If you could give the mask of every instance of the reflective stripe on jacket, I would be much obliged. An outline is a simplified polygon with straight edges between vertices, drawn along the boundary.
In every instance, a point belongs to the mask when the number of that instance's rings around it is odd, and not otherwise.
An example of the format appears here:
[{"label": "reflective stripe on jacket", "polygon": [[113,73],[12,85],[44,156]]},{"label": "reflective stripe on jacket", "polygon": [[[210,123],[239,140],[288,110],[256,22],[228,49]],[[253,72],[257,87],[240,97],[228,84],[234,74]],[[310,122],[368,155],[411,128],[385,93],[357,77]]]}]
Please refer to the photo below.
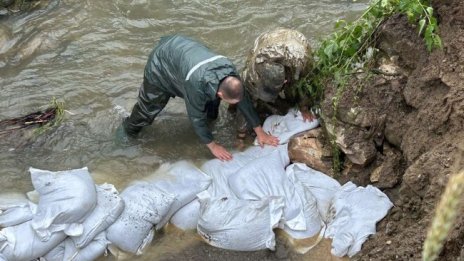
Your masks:
[{"label": "reflective stripe on jacket", "polygon": [[[159,88],[173,96],[184,98],[188,115],[192,123],[195,132],[200,138],[201,142],[207,144],[214,140],[211,132],[207,127],[207,121],[205,105],[209,101],[215,100],[220,81],[227,76],[234,76],[239,77],[236,69],[232,62],[225,57],[216,54],[203,45],[187,37],[179,35],[162,37],[157,45],[150,54],[145,68],[144,75],[150,84]],[[247,93],[244,97],[238,104],[238,107],[253,128],[260,125],[260,121]]]}]

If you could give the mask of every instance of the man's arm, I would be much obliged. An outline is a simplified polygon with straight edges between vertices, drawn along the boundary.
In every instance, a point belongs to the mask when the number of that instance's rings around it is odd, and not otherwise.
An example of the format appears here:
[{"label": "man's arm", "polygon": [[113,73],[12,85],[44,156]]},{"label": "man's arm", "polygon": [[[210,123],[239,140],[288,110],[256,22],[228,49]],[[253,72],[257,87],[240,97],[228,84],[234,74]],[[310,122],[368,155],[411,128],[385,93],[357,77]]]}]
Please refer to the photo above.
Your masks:
[{"label": "man's arm", "polygon": [[238,109],[240,110],[249,124],[251,125],[257,136],[258,143],[262,146],[266,145],[278,146],[279,142],[278,138],[269,134],[265,133],[260,124],[260,120],[255,108],[254,108],[247,92],[245,90],[243,99],[237,104]]},{"label": "man's arm", "polygon": [[232,159],[232,155],[222,146],[214,142],[212,133],[207,126],[207,116],[205,111],[201,111],[198,107],[200,106],[194,106],[186,101],[187,112],[191,121],[194,130],[197,135],[202,143],[206,145],[212,154],[217,158],[221,160],[228,160]]}]

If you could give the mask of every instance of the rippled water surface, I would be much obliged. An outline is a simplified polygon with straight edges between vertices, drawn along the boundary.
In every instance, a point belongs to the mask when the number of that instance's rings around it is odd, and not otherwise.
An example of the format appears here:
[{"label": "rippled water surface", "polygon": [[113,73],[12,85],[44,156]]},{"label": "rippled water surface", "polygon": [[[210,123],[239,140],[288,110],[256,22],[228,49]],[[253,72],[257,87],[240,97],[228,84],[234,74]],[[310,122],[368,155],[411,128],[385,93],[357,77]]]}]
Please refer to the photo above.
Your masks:
[{"label": "rippled water surface", "polygon": [[[14,15],[0,20],[0,120],[15,117],[35,111],[48,104],[53,97],[65,102],[66,112],[64,121],[60,126],[38,136],[28,131],[0,137],[0,191],[5,192],[25,192],[32,189],[27,168],[31,166],[47,169],[58,170],[88,166],[97,183],[112,182],[120,191],[130,182],[153,172],[161,163],[189,159],[199,164],[211,157],[208,150],[199,143],[191,128],[181,98],[173,99],[152,125],[144,130],[138,139],[127,146],[120,146],[114,142],[114,132],[124,115],[130,111],[136,100],[138,88],[141,82],[147,55],[161,36],[174,33],[181,33],[198,39],[219,53],[230,57],[240,70],[254,40],[260,33],[278,27],[294,28],[306,35],[314,48],[318,40],[331,32],[335,21],[339,19],[353,19],[366,8],[366,0],[356,2],[335,0],[309,1],[287,0],[256,1],[156,0],[77,1],[73,0],[43,2],[31,13]],[[216,139],[230,149],[234,148],[233,116],[226,113],[226,109],[222,106],[220,119],[212,126]],[[164,242],[163,249],[174,249],[187,240],[180,240],[180,236],[168,236],[175,245]],[[158,260],[149,254],[137,260]],[[152,252],[159,252],[154,244]]]}]

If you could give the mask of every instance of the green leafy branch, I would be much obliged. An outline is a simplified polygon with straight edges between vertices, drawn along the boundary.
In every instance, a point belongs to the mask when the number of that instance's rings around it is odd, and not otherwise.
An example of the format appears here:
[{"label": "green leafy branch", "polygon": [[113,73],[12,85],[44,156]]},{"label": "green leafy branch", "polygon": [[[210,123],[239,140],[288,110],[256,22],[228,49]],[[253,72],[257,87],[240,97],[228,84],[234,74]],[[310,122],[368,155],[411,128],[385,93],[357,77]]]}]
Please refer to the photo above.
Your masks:
[{"label": "green leafy branch", "polygon": [[405,13],[412,24],[418,21],[419,28],[418,33],[420,36],[424,31],[424,40],[426,44],[428,50],[431,51],[435,48],[442,48],[442,43],[441,38],[437,35],[438,27],[436,18],[433,15],[433,9],[430,5],[429,1],[413,0],[400,0],[398,3],[398,12]]}]

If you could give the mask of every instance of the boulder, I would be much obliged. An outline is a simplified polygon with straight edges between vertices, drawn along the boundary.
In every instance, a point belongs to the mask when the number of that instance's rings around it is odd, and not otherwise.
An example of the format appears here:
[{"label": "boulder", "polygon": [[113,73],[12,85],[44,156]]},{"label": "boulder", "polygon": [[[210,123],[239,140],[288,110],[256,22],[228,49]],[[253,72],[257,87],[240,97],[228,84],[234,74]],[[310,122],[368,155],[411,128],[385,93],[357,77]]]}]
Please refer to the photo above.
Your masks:
[{"label": "boulder", "polygon": [[326,128],[329,134],[335,136],[335,141],[337,145],[340,149],[352,163],[362,166],[366,166],[375,160],[377,151],[375,145],[374,141],[365,136],[368,136],[362,128],[338,122],[336,126],[326,122]]},{"label": "boulder", "polygon": [[305,164],[313,169],[317,170],[330,175],[332,172],[332,152],[330,146],[323,142],[322,132],[322,128],[318,128],[303,133],[291,139],[288,147],[290,160],[293,162],[299,162]]}]

